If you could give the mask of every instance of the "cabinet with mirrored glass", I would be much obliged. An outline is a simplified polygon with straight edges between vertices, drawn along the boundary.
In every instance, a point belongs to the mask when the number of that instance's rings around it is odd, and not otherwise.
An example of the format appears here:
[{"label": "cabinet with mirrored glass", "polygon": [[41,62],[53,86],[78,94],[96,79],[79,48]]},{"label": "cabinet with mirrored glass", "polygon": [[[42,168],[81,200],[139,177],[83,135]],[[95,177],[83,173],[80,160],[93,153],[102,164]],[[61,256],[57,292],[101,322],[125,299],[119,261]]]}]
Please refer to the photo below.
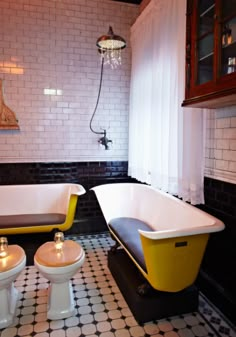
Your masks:
[{"label": "cabinet with mirrored glass", "polygon": [[236,104],[236,0],[187,0],[187,7],[186,47],[186,84],[185,99],[182,106],[190,106],[216,108]]}]

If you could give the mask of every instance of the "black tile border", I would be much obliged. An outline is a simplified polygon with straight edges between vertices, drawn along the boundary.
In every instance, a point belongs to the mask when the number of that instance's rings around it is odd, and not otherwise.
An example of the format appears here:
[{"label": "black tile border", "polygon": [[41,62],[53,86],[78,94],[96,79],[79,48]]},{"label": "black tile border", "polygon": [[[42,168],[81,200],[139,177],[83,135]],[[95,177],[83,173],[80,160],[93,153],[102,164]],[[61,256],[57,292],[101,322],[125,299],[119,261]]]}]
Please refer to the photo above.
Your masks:
[{"label": "black tile border", "polygon": [[204,179],[204,187],[205,203],[208,207],[216,210],[231,216],[236,217],[236,184],[234,184],[206,177]]},{"label": "black tile border", "polygon": [[197,282],[202,292],[236,325],[236,290],[235,286],[236,282],[236,273],[234,272],[236,257],[236,184],[226,182],[206,177],[204,179],[204,188],[205,204],[197,206],[210,214],[220,219],[225,225],[225,229],[221,232],[211,234],[204,256]]}]

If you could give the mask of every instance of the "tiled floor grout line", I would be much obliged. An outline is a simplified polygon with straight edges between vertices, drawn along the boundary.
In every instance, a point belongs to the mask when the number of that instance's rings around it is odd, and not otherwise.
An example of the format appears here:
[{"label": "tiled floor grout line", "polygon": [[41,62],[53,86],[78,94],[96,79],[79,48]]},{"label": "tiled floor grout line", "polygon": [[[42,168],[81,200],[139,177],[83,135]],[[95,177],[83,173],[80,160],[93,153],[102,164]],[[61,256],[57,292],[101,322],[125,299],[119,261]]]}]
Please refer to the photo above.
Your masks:
[{"label": "tiled floor grout line", "polygon": [[203,299],[217,314],[224,320],[226,324],[230,326],[232,330],[236,330],[236,326],[234,326],[234,324],[219,310],[205,295],[201,292],[200,291],[200,295]]},{"label": "tiled floor grout line", "polygon": [[210,321],[206,319],[204,315],[200,312],[198,312],[199,314],[206,323],[210,326],[212,330],[216,333],[217,337],[221,337],[223,336],[219,333],[221,332],[218,332],[216,328],[212,325]]},{"label": "tiled floor grout line", "polygon": [[53,321],[46,319],[46,290],[48,283],[38,272],[34,266],[27,266],[16,282],[16,286],[21,292],[14,324],[10,327],[0,331],[0,337],[125,337],[236,337],[235,329],[228,322],[203,294],[199,294],[200,304],[198,312],[181,315],[143,324],[138,324],[132,315],[107,266],[107,252],[113,242],[107,232],[102,234],[72,235],[65,237],[76,241],[84,248],[86,256],[85,262],[72,280],[73,292],[75,300],[76,315],[68,319]]}]

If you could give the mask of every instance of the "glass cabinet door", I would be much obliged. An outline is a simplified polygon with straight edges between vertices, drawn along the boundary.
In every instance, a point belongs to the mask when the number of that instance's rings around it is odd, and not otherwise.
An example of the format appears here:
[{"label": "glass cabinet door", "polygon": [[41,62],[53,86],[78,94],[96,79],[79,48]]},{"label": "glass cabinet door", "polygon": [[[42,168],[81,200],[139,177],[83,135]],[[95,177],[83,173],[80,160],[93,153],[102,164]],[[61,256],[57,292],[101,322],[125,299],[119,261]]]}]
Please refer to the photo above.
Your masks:
[{"label": "glass cabinet door", "polygon": [[236,104],[236,0],[187,0],[186,41],[186,59],[185,68],[186,72],[185,81],[185,99],[182,106],[189,106],[213,108],[218,108]]},{"label": "glass cabinet door", "polygon": [[214,72],[214,32],[215,10],[215,0],[198,0],[197,5],[198,16],[197,14],[198,22],[197,21],[196,47],[197,67],[196,72],[196,84],[199,85],[213,80]]},{"label": "glass cabinet door", "polygon": [[219,72],[221,76],[232,73],[236,72],[236,0],[223,0],[221,3],[221,15],[220,19],[221,31],[221,39],[220,44],[221,48],[220,63],[220,67]]}]

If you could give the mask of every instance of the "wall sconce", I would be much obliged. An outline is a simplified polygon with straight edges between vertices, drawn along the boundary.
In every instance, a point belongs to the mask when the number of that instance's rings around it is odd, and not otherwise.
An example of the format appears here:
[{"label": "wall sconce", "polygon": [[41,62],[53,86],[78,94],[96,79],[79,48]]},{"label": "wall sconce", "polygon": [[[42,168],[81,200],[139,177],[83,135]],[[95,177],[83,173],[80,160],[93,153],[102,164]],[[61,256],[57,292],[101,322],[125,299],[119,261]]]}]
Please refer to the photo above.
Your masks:
[{"label": "wall sconce", "polygon": [[64,236],[63,232],[56,232],[54,236],[54,239],[56,251],[57,253],[61,253],[63,246],[64,240]]},{"label": "wall sconce", "polygon": [[93,133],[98,134],[103,136],[97,141],[106,148],[104,149],[109,151],[109,143],[112,143],[112,140],[108,139],[106,135],[107,133],[106,128],[102,131],[97,131],[92,128],[92,122],[96,112],[99,102],[102,85],[104,64],[109,64],[111,67],[113,69],[120,65],[121,65],[121,50],[126,47],[126,42],[121,36],[115,35],[111,26],[109,28],[107,35],[103,35],[99,37],[96,43],[98,50],[101,55],[101,67],[100,80],[98,94],[96,104],[92,116],[90,120],[90,129]]},{"label": "wall sconce", "polygon": [[6,237],[0,237],[0,258],[3,258],[7,256],[8,254],[8,241]]}]

